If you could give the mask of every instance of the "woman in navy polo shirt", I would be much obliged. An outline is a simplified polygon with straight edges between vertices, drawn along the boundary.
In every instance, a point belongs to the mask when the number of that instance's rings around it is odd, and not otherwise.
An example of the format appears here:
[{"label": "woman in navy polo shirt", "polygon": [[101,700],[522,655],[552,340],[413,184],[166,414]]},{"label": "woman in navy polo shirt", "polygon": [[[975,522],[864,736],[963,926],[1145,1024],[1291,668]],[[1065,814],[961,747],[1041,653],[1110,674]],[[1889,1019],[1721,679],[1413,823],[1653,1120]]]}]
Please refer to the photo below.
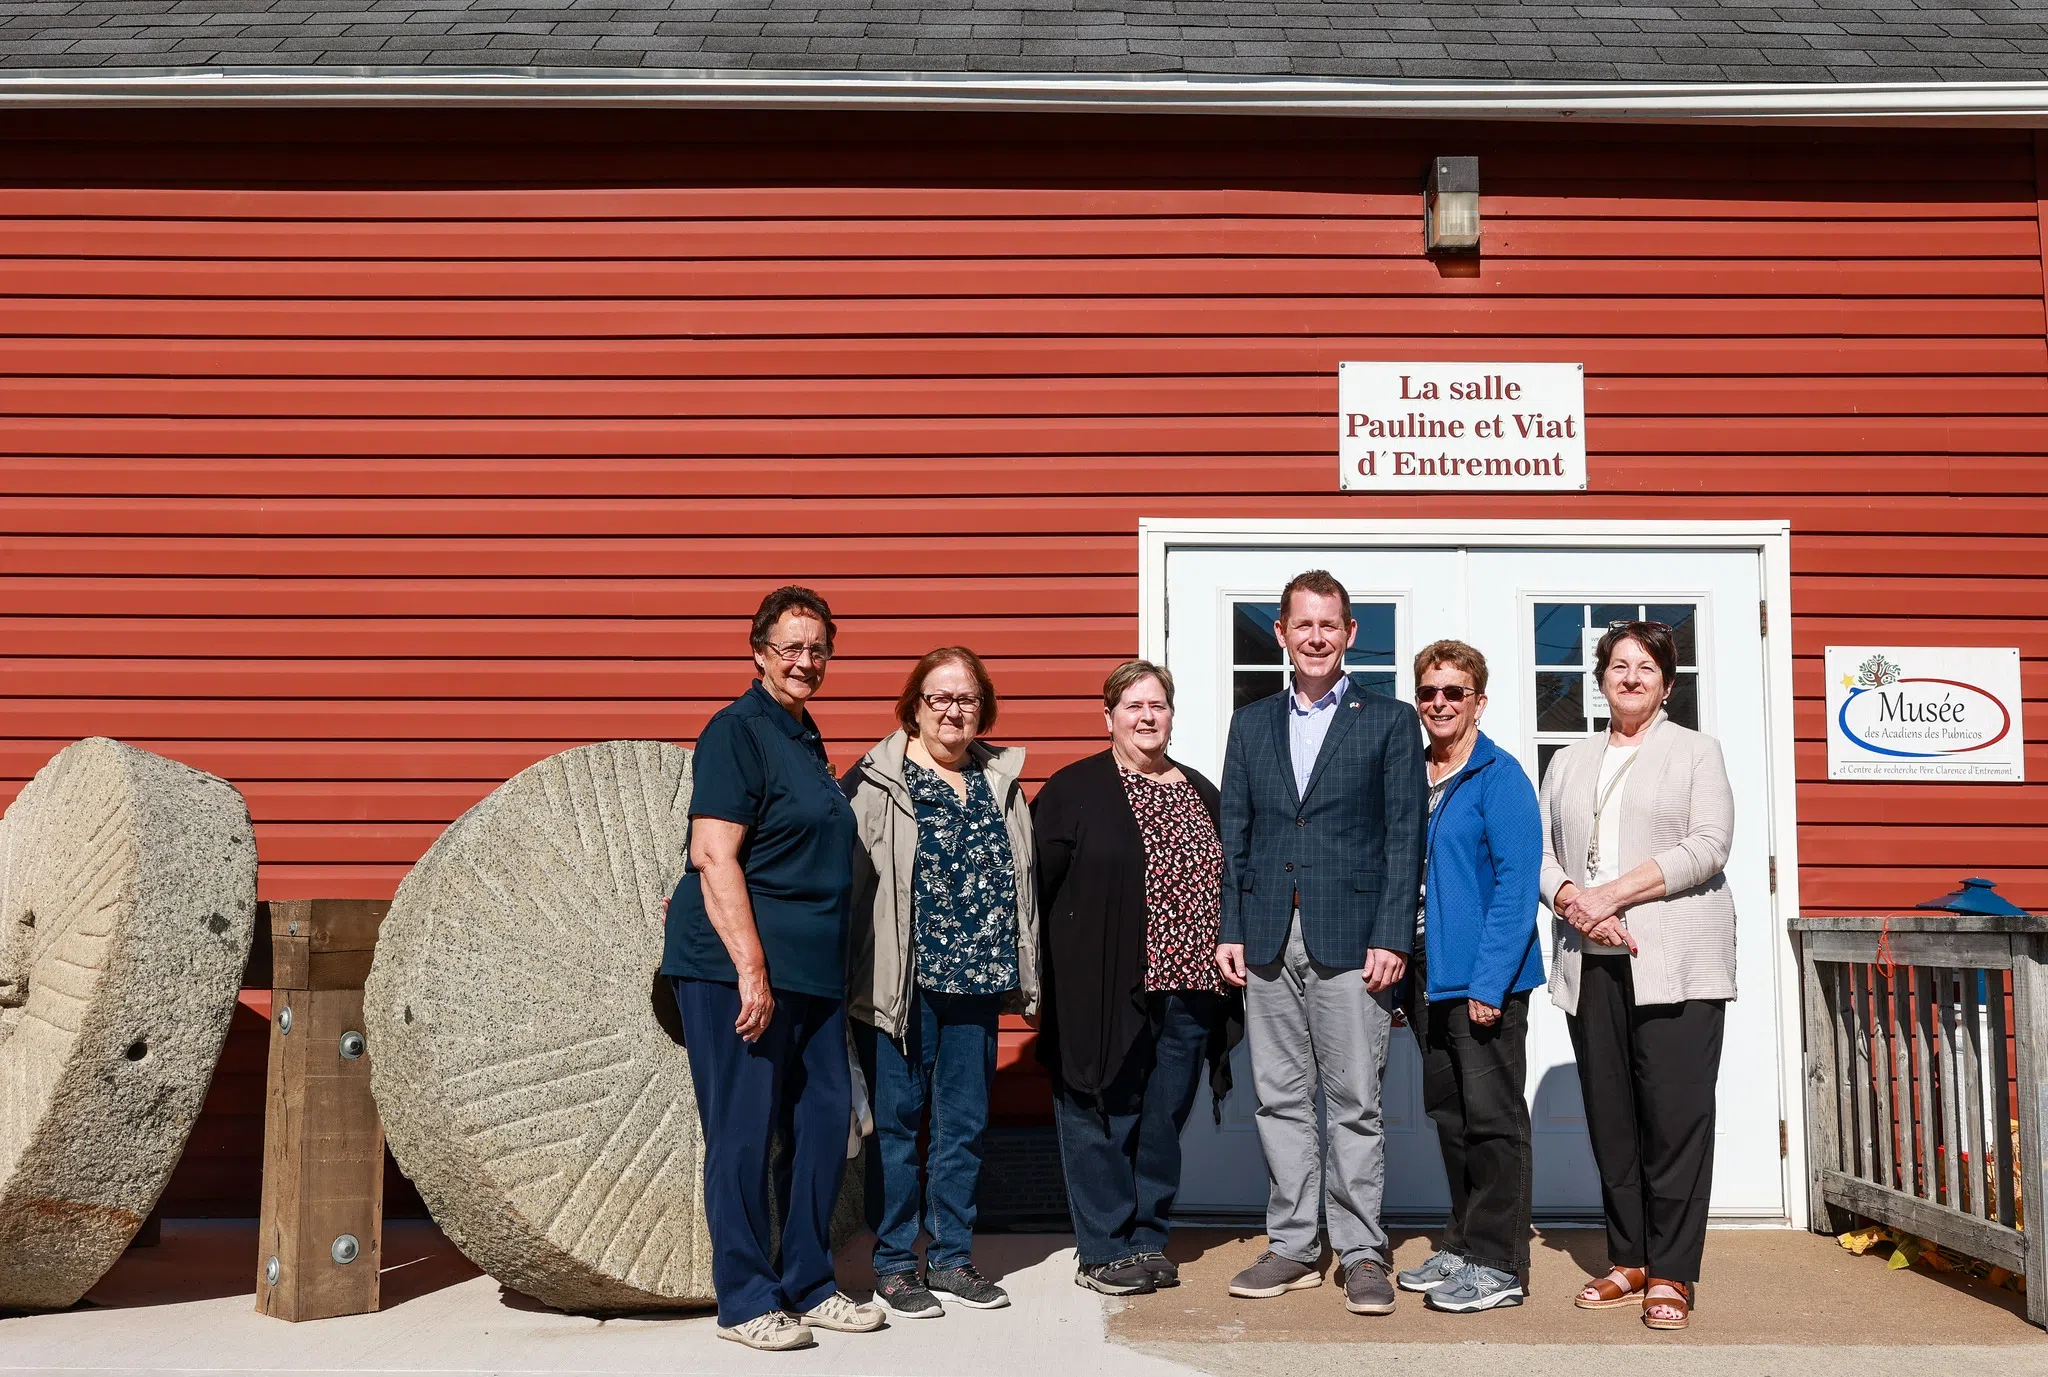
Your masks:
[{"label": "woman in navy polo shirt", "polygon": [[[854,820],[805,705],[823,684],[835,629],[827,603],[809,589],[791,586],[770,592],[754,617],[750,640],[760,679],[707,723],[696,744],[687,865],[670,904],[662,973],[671,978],[683,1025],[705,1140],[704,1191],[721,1336],[760,1350],[810,1347],[813,1327],[864,1333],[884,1323],[881,1310],[854,1302],[836,1288],[829,1232],[845,1162],[852,1096],[845,1011],[847,933],[852,882]],[[769,1145],[779,1132],[784,1159],[774,1169],[782,1227],[780,1268],[771,1263]]]}]

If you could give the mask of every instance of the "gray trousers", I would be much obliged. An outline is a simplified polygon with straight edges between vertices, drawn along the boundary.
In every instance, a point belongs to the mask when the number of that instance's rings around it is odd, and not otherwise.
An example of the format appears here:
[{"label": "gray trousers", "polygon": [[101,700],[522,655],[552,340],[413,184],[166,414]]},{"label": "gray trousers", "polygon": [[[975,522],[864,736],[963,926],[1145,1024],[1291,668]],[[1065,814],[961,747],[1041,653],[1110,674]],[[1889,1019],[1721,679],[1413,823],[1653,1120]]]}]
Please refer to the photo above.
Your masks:
[{"label": "gray trousers", "polygon": [[[1303,943],[1297,913],[1280,962],[1248,968],[1246,1027],[1258,1104],[1255,1120],[1269,1174],[1268,1235],[1274,1253],[1310,1265],[1320,1259],[1318,1208],[1327,1219],[1330,1245],[1345,1267],[1365,1258],[1388,1262],[1387,1239],[1380,1220],[1385,1178],[1385,1151],[1381,1098],[1391,1033],[1391,1014],[1399,986],[1376,996],[1367,992],[1360,968],[1331,968],[1312,962]],[[1318,1090],[1322,1101],[1324,1129],[1318,1129]]]}]

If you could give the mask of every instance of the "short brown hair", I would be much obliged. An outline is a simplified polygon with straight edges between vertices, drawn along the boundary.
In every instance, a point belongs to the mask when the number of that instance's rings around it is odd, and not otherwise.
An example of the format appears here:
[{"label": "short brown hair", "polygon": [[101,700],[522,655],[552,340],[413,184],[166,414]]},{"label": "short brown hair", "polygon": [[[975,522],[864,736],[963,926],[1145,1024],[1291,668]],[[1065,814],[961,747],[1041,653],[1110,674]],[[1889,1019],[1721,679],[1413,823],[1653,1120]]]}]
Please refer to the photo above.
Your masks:
[{"label": "short brown hair", "polygon": [[1618,644],[1624,640],[1635,640],[1657,664],[1667,689],[1673,685],[1677,672],[1677,656],[1675,640],[1669,628],[1661,623],[1645,621],[1628,621],[1611,626],[1597,643],[1594,670],[1597,678],[1602,678]]},{"label": "short brown hair", "polygon": [[1418,684],[1426,673],[1439,666],[1448,666],[1465,674],[1471,679],[1476,693],[1485,695],[1488,681],[1488,668],[1484,655],[1469,644],[1453,639],[1444,639],[1432,643],[1419,652],[1414,658],[1414,676]]},{"label": "short brown hair", "polygon": [[975,680],[982,701],[977,720],[977,732],[985,732],[994,726],[998,713],[998,698],[995,686],[983,662],[977,654],[967,647],[950,646],[934,649],[923,656],[911,670],[896,705],[897,719],[906,731],[913,735],[917,732],[916,713],[925,680],[934,670],[948,663],[958,664],[966,669]]},{"label": "short brown hair", "polygon": [[1169,707],[1174,704],[1174,680],[1170,670],[1144,659],[1130,659],[1117,666],[1107,677],[1103,686],[1103,699],[1106,710],[1113,710],[1128,691],[1147,677],[1158,679]]},{"label": "short brown hair", "polygon": [[1289,581],[1283,590],[1279,610],[1279,619],[1284,626],[1288,615],[1292,596],[1298,591],[1339,598],[1342,604],[1344,620],[1348,623],[1352,620],[1352,606],[1347,590],[1334,576],[1325,570],[1317,569],[1303,572]]},{"label": "short brown hair", "polygon": [[832,649],[836,628],[828,604],[819,594],[809,588],[787,584],[772,591],[764,597],[754,617],[750,634],[750,645],[757,651],[767,646],[774,627],[782,616],[793,611],[810,615],[823,623],[827,650]]}]

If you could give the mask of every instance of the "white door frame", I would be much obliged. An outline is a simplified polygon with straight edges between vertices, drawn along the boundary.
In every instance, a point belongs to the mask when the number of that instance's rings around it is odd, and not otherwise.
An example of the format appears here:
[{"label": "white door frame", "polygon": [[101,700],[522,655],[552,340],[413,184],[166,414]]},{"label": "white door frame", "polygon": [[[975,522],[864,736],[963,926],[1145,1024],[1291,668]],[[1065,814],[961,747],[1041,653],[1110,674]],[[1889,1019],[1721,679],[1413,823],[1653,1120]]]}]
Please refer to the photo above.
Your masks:
[{"label": "white door frame", "polygon": [[1417,520],[1141,518],[1139,522],[1139,654],[1164,663],[1167,643],[1167,556],[1174,549],[1430,546],[1752,550],[1759,555],[1765,629],[1764,658],[1768,691],[1765,708],[1770,853],[1777,880],[1772,905],[1780,1109],[1785,1149],[1780,1166],[1789,1227],[1808,1219],[1799,965],[1785,919],[1800,913],[1794,744],[1789,521],[1642,522],[1555,520]]}]

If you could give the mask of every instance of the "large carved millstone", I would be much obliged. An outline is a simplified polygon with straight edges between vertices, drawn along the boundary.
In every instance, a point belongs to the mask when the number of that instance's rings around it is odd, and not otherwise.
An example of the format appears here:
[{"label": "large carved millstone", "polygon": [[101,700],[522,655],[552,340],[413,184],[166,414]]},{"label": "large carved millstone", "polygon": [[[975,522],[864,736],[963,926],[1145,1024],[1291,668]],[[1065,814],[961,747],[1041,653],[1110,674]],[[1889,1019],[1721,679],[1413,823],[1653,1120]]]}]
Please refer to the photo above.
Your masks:
[{"label": "large carved millstone", "polygon": [[702,1137],[686,1052],[663,1026],[674,1005],[658,983],[665,904],[681,872],[691,789],[690,752],[665,742],[616,741],[575,748],[523,770],[452,824],[403,881],[380,931],[364,1012],[373,1058],[372,1085],[391,1149],[443,1230],[473,1262],[505,1285],[557,1309],[600,1313],[702,1305],[714,1299],[702,1196]]},{"label": "large carved millstone", "polygon": [[0,1308],[62,1308],[76,1303],[114,1264],[153,1208],[196,1121],[233,1014],[254,928],[258,859],[247,806],[232,784],[165,758],[102,737],[67,746],[37,773],[0,818]]}]

